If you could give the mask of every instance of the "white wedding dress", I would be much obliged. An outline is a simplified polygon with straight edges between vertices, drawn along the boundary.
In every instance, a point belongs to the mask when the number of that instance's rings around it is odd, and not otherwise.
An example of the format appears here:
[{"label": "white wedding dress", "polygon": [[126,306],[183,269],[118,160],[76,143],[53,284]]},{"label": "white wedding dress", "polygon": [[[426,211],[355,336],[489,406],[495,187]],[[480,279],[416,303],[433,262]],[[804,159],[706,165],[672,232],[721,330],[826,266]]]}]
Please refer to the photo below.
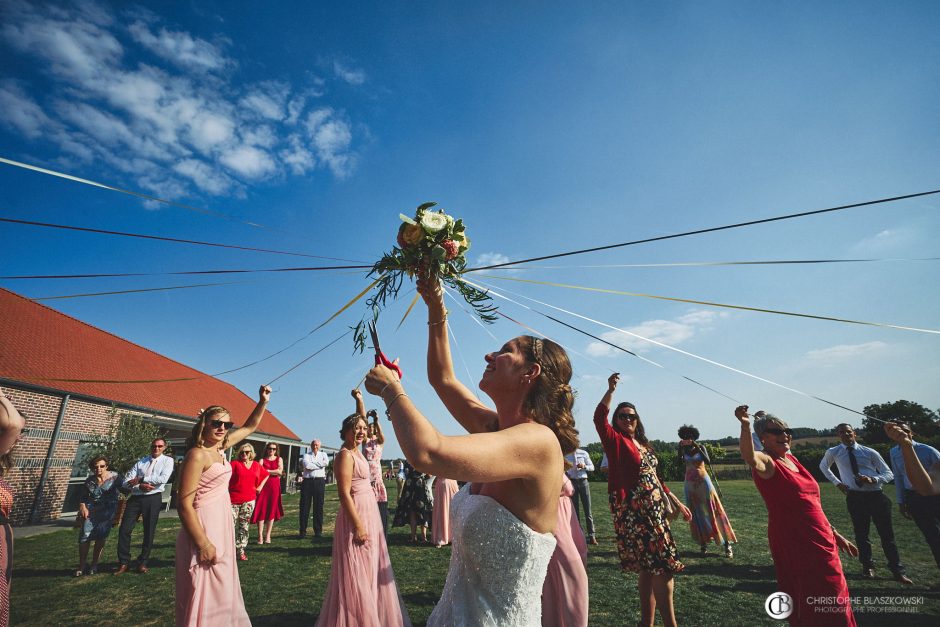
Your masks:
[{"label": "white wedding dress", "polygon": [[452,523],[452,555],[449,570],[441,598],[428,619],[427,627],[476,626],[509,627],[539,627],[541,623],[541,593],[548,565],[557,543],[552,533],[536,533],[495,500],[487,496],[471,494],[468,483],[452,498],[450,514]]}]

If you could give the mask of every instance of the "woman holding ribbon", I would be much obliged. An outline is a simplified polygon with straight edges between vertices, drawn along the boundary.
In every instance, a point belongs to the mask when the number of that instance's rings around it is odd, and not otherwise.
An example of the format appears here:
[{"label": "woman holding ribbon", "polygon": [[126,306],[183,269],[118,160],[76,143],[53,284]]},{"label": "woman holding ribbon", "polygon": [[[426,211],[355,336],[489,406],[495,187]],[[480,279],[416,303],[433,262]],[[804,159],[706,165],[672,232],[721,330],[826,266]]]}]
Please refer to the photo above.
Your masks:
[{"label": "woman holding ribbon", "polygon": [[[755,452],[750,430],[750,418],[747,405],[736,407],[735,414],[741,425],[740,448],[743,460],[751,467],[753,478],[768,510],[768,537],[778,583],[778,591],[789,595],[795,608],[788,620],[791,625],[805,627],[819,626],[848,627],[856,625],[849,598],[849,593],[839,556],[840,549],[856,557],[859,550],[831,526],[822,509],[818,482],[789,451],[793,433],[785,422],[769,413],[755,420],[754,431],[760,439],[764,450]],[[826,598],[826,603],[815,603],[814,599]]]}]

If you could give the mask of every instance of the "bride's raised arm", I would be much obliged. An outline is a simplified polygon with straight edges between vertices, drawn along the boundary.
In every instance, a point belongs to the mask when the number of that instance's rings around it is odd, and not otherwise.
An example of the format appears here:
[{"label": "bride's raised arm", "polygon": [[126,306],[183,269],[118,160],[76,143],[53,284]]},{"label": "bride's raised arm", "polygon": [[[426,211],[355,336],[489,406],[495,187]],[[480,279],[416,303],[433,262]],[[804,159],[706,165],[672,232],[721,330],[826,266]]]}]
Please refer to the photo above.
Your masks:
[{"label": "bride's raised arm", "polygon": [[440,283],[436,276],[429,279],[418,279],[417,288],[428,308],[428,337],[427,370],[428,380],[447,409],[461,425],[471,433],[495,431],[497,427],[497,416],[495,411],[484,405],[474,393],[459,381],[455,374],[449,345],[447,313],[443,300],[444,294]]}]

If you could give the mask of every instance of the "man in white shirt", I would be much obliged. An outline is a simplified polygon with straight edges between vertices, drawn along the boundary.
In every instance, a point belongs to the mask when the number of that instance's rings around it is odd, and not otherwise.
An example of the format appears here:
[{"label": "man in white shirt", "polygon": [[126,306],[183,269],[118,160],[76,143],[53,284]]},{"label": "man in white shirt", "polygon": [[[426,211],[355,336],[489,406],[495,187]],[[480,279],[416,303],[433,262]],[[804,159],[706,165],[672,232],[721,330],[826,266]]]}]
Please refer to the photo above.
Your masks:
[{"label": "man in white shirt", "polygon": [[319,440],[315,439],[311,441],[311,450],[303,456],[302,461],[303,470],[302,475],[300,507],[300,520],[299,533],[301,538],[305,537],[312,504],[313,508],[313,522],[314,536],[317,538],[321,537],[323,525],[323,513],[326,479],[326,469],[329,464],[329,459],[326,453],[320,449],[321,444]]},{"label": "man in white shirt", "polygon": [[[882,490],[881,486],[894,480],[893,473],[878,452],[857,443],[855,431],[851,425],[843,422],[835,428],[843,444],[828,449],[820,463],[820,468],[826,478],[840,489],[846,496],[847,507],[854,527],[855,542],[858,547],[863,577],[869,579],[874,578],[874,564],[869,536],[871,521],[875,523],[888,564],[895,580],[906,585],[912,585],[912,581],[906,576],[895,541],[891,515],[891,502]],[[833,463],[837,465],[839,478],[830,469]]]},{"label": "man in white shirt", "polygon": [[118,553],[119,565],[114,574],[121,575],[129,571],[131,538],[138,516],[142,515],[144,528],[141,552],[137,560],[139,573],[143,574],[148,572],[147,562],[150,554],[162,504],[162,493],[174,470],[174,459],[163,454],[166,448],[166,439],[156,438],[151,443],[151,454],[140,459],[123,478],[125,489],[131,489],[119,530]]},{"label": "man in white shirt", "polygon": [[592,512],[590,490],[588,479],[588,472],[594,471],[594,465],[587,451],[579,448],[564,457],[573,466],[565,472],[573,484],[574,492],[571,497],[576,516],[580,521],[579,502],[584,506],[586,531],[585,536],[588,543],[594,545],[598,544],[595,535],[595,530]]}]

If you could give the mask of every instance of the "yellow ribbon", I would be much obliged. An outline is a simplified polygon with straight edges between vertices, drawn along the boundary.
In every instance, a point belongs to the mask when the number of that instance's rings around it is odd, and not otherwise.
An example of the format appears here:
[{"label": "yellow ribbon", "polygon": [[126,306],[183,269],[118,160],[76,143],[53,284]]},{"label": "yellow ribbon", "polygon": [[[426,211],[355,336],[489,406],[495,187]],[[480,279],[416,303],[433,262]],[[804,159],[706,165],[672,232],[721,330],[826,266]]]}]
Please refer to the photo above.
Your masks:
[{"label": "yellow ribbon", "polygon": [[656,295],[574,285],[501,276],[485,275],[478,275],[491,279],[526,283],[618,295],[639,297],[686,303],[739,310],[799,317],[822,320],[911,331],[932,334],[940,334],[940,330],[927,329],[883,323],[861,321],[794,312],[712,302]]}]

